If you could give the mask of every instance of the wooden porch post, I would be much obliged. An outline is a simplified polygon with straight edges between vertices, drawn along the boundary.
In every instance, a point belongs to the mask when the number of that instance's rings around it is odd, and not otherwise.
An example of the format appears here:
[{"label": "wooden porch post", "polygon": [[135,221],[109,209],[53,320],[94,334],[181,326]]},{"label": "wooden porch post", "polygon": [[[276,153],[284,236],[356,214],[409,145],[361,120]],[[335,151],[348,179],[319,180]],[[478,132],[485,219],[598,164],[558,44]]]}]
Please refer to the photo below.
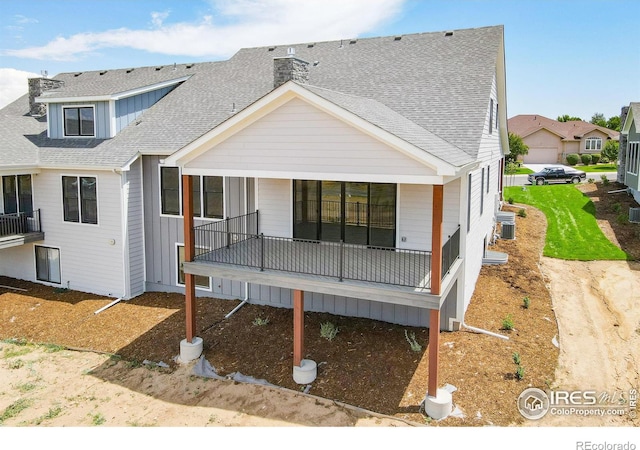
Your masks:
[{"label": "wooden porch post", "polygon": [[294,321],[293,325],[294,329],[293,344],[293,362],[294,366],[300,366],[303,358],[304,348],[304,292],[296,289],[293,293],[294,308]]},{"label": "wooden porch post", "polygon": [[443,185],[433,185],[433,200],[432,223],[432,238],[431,247],[432,251],[431,272],[431,293],[434,295],[439,295],[441,290],[442,268],[442,232],[443,210]]},{"label": "wooden porch post", "polygon": [[429,332],[429,349],[428,396],[437,397],[438,381],[438,371],[439,349],[440,309],[433,309],[430,311]]},{"label": "wooden porch post", "polygon": [[[193,225],[193,200],[192,202],[193,182],[192,177],[188,175],[182,175],[182,190],[184,234],[184,258],[185,262],[193,262],[195,255],[195,239]],[[195,282],[194,275],[185,273],[185,301],[186,323],[186,338],[187,342],[192,343],[195,336],[196,323],[195,310]]]}]

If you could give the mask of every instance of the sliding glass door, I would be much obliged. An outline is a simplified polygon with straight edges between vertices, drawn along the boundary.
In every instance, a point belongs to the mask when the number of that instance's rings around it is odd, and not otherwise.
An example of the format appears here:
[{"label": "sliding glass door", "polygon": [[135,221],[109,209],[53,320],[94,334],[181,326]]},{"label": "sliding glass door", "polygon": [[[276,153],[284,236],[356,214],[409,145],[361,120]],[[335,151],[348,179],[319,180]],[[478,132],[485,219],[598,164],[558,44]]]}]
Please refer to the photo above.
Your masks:
[{"label": "sliding glass door", "polygon": [[395,247],[396,215],[396,184],[301,180],[294,180],[294,238],[338,242],[375,246]]}]

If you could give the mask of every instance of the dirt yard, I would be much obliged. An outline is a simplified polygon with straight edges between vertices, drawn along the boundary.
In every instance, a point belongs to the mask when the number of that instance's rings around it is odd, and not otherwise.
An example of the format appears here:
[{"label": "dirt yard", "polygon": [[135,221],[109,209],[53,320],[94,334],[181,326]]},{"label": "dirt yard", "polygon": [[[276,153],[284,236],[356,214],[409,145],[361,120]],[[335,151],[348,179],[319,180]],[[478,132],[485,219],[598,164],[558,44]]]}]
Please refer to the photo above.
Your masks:
[{"label": "dirt yard", "polygon": [[[527,387],[615,390],[638,385],[640,323],[635,292],[639,292],[640,268],[636,262],[570,263],[540,257],[544,241],[545,218],[538,210],[526,208],[526,217],[517,216],[515,241],[500,240],[492,249],[510,254],[507,265],[484,267],[465,320],[470,325],[510,336],[509,342],[465,330],[441,334],[440,383],[455,386],[454,401],[459,413],[440,422],[429,421],[418,408],[427,387],[428,331],[362,319],[311,313],[305,314],[305,343],[307,355],[319,363],[318,377],[306,394],[292,381],[292,311],[247,304],[227,320],[223,318],[239,301],[199,299],[197,305],[199,334],[205,341],[205,358],[223,375],[241,373],[277,386],[271,387],[193,377],[192,365],[181,366],[173,362],[184,334],[184,301],[181,295],[148,293],[97,314],[93,313],[113,299],[3,278],[0,284],[27,291],[0,288],[0,362],[0,425],[83,426],[296,426],[418,426],[546,425],[524,421],[516,409],[516,398]],[[640,256],[637,227],[604,218],[623,198],[600,195],[596,210],[606,234],[630,253]],[[330,321],[340,330],[332,341],[320,337],[320,325]],[[523,380],[517,380],[512,354],[518,352],[525,370]],[[5,341],[10,338],[65,347],[18,345]],[[590,425],[570,416],[549,425]],[[596,422],[599,425],[631,425],[627,418]],[[422,350],[413,352],[406,338],[414,333]],[[512,330],[501,329],[508,315],[514,325]],[[602,186],[592,185],[594,199]],[[529,308],[524,308],[524,297],[530,298]]]}]

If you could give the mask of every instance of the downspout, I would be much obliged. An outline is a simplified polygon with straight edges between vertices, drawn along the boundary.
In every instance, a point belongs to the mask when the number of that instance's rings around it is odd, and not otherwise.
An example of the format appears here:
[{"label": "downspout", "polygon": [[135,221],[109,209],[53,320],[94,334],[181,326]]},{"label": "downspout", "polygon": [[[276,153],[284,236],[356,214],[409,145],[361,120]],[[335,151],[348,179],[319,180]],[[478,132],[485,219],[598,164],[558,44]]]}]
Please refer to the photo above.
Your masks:
[{"label": "downspout", "polygon": [[482,334],[486,334],[495,337],[506,340],[509,340],[509,337],[486,330],[475,327],[470,326],[466,324],[464,320],[460,323],[463,327],[475,332]]},{"label": "downspout", "polygon": [[249,299],[249,283],[245,281],[245,297],[240,304],[236,306],[233,310],[226,315],[225,314],[225,319],[227,319],[243,306],[243,305],[247,303]]}]

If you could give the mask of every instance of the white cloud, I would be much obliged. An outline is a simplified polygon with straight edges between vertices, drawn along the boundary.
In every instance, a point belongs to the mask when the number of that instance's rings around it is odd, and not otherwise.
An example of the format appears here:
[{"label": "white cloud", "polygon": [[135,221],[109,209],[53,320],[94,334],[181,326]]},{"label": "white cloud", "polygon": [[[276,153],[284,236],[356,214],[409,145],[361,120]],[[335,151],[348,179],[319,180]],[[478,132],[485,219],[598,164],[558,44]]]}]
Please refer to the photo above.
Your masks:
[{"label": "white cloud", "polygon": [[39,74],[8,68],[0,68],[0,108],[2,108],[28,92],[28,84],[27,79],[40,76]]},{"label": "white cloud", "polygon": [[240,48],[266,45],[328,40],[355,37],[376,27],[397,14],[405,0],[211,0],[216,14],[212,16],[205,16],[196,22],[164,23],[169,16],[169,12],[152,12],[151,19],[154,29],[132,29],[124,28],[92,33],[82,33],[66,37],[59,36],[43,46],[4,51],[9,56],[46,60],[67,61],[80,59],[93,52],[108,48],[128,48],[163,54],[199,57],[228,57]]},{"label": "white cloud", "polygon": [[34,18],[30,18],[23,15],[14,15],[14,20],[15,22],[21,24],[36,23],[40,22],[38,20]]}]

